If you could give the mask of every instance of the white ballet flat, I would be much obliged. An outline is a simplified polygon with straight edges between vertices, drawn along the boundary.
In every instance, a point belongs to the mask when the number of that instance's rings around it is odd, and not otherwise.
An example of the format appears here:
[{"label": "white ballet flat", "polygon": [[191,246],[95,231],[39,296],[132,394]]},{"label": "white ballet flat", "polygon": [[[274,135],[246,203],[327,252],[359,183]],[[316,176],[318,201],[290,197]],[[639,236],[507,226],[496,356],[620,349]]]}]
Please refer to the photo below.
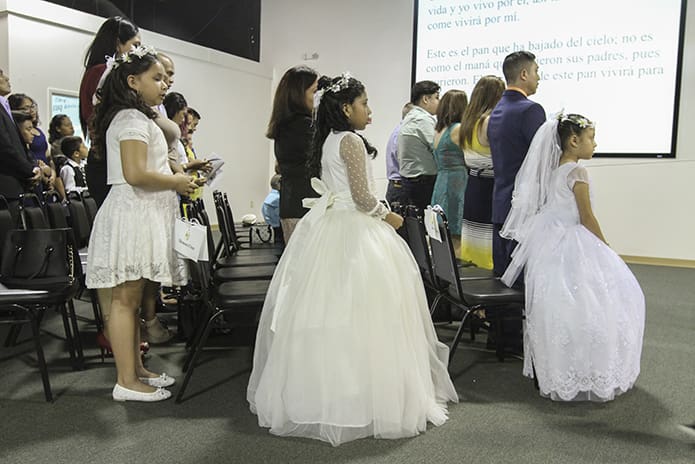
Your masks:
[{"label": "white ballet flat", "polygon": [[162,373],[157,377],[153,378],[145,377],[140,377],[139,380],[143,383],[154,387],[158,387],[162,388],[171,386],[175,383],[176,379],[167,375],[166,373]]},{"label": "white ballet flat", "polygon": [[171,397],[171,392],[162,388],[158,388],[155,392],[149,393],[140,392],[128,389],[116,384],[112,392],[112,396],[115,401],[125,402],[126,401],[153,402],[162,401]]}]

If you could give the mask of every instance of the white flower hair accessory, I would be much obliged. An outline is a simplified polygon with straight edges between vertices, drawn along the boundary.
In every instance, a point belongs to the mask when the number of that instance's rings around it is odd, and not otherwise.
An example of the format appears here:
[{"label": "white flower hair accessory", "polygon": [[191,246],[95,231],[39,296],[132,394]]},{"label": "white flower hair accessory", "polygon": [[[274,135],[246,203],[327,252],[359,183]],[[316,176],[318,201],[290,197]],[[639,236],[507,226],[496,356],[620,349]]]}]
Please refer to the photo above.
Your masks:
[{"label": "white flower hair accessory", "polygon": [[571,114],[567,115],[560,112],[557,116],[558,121],[561,123],[570,121],[569,122],[576,125],[582,129],[594,128],[596,124],[585,117],[575,114]]},{"label": "white flower hair accessory", "polygon": [[317,110],[320,104],[322,98],[325,94],[327,92],[337,93],[347,88],[352,77],[348,70],[340,75],[339,80],[327,87],[322,88],[314,93],[314,111],[318,111]]},{"label": "white flower hair accessory", "polygon": [[[131,63],[134,56],[136,56],[141,59],[147,55],[151,55],[156,56],[156,50],[154,47],[147,45],[141,45],[137,46],[133,45],[129,51],[120,55],[116,54],[112,56],[105,56],[106,64],[106,68],[101,77],[97,85],[97,90],[101,89],[107,77],[113,70],[118,68],[122,63]],[[99,101],[96,91],[92,98],[93,105],[96,105]]]}]

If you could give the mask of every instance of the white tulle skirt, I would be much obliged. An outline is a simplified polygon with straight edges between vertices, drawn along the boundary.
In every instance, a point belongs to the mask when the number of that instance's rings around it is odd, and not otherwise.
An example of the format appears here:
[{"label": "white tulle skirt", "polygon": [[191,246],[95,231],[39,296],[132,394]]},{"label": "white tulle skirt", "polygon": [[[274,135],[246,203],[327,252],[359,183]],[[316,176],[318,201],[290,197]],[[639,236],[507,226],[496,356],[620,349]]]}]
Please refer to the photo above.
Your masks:
[{"label": "white tulle skirt", "polygon": [[532,378],[534,368],[542,395],[556,400],[567,401],[587,400],[596,401],[608,401],[632,388],[639,374],[645,316],[645,300],[639,284],[625,263],[616,253],[580,224],[565,225],[550,214],[541,214],[536,217],[525,242],[515,252],[512,266],[526,264],[525,278],[526,292],[526,317],[524,335],[524,374]]},{"label": "white tulle skirt", "polygon": [[459,400],[447,371],[448,348],[438,341],[429,315],[423,286],[417,266],[405,243],[387,223],[350,208],[330,208],[318,218],[314,209],[299,222],[274,275],[261,316],[247,396],[252,411],[258,415],[259,425],[278,435],[307,437],[326,441],[335,446],[362,437],[393,438],[410,437],[426,430],[427,421],[439,426],[447,420],[446,402]]},{"label": "white tulle skirt", "polygon": [[90,237],[86,281],[88,288],[112,288],[124,282],[143,278],[166,285],[183,285],[187,283],[187,274],[184,262],[176,255],[173,245],[174,222],[179,213],[177,197],[174,191],[149,192],[125,184],[119,184],[112,187],[96,216]]}]

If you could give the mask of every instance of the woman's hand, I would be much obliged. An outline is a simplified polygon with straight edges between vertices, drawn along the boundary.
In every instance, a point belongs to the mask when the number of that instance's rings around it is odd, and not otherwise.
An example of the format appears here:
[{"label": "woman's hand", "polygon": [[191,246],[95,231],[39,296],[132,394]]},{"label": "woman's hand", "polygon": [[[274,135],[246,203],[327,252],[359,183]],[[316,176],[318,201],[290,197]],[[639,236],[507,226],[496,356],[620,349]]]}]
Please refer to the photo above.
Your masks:
[{"label": "woman's hand", "polygon": [[385,221],[395,229],[399,229],[402,225],[404,220],[403,217],[398,214],[391,212],[389,212],[384,219]]},{"label": "woman's hand", "polygon": [[187,171],[202,171],[208,173],[212,170],[212,166],[211,162],[210,162],[205,159],[193,159],[185,164],[184,169]]},{"label": "woman's hand", "polygon": [[177,193],[188,196],[193,193],[198,186],[193,180],[191,176],[179,173],[173,175],[175,179],[175,189]]}]

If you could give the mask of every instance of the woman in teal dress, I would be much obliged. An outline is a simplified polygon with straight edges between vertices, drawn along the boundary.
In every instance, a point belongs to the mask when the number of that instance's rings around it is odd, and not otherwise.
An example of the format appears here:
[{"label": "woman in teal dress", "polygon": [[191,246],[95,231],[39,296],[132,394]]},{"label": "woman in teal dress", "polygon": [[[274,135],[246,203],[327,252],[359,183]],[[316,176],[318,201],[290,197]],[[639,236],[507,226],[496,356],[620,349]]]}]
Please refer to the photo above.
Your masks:
[{"label": "woman in teal dress", "polygon": [[468,177],[467,169],[464,162],[464,155],[457,142],[459,138],[460,122],[468,101],[466,93],[460,90],[450,90],[443,95],[438,108],[434,142],[434,155],[438,170],[431,203],[433,205],[440,205],[447,217],[455,251],[457,255],[460,251],[460,244],[461,226],[463,215],[464,196]]}]

